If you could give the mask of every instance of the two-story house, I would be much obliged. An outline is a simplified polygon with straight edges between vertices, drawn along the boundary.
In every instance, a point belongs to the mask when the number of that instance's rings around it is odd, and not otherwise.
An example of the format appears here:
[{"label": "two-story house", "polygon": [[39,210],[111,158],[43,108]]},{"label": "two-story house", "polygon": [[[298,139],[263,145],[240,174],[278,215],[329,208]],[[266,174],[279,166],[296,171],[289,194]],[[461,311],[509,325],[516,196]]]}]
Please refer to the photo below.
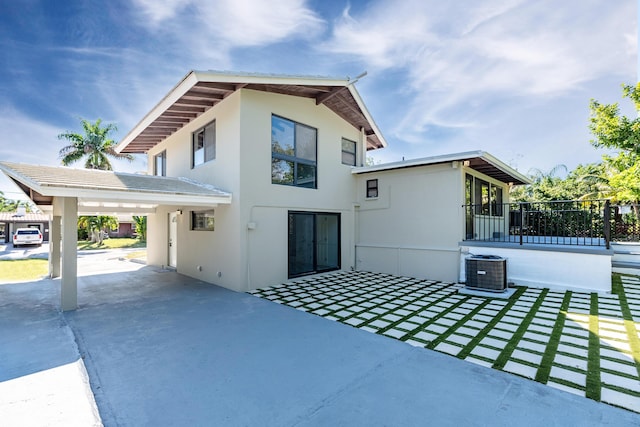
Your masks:
[{"label": "two-story house", "polygon": [[191,72],[118,144],[117,151],[129,153],[148,153],[149,174],[186,178],[215,186],[232,194],[231,204],[207,208],[179,204],[158,206],[148,220],[148,263],[175,267],[179,272],[240,291],[310,273],[355,268],[355,207],[357,182],[352,175],[352,168],[363,165],[366,151],[384,147],[386,143],[351,81],[347,79],[197,72]]},{"label": "two-story house", "polygon": [[[73,309],[77,304],[72,226],[78,213],[117,212],[148,215],[147,256],[148,264],[175,268],[177,272],[238,291],[245,291],[310,274],[349,269],[373,271],[455,282],[460,279],[460,264],[468,250],[467,239],[490,240],[509,228],[508,213],[500,206],[509,201],[509,186],[527,183],[529,179],[486,152],[477,151],[424,158],[365,167],[366,152],[386,147],[386,142],[355,87],[353,79],[190,71],[122,140],[115,150],[124,153],[145,153],[148,157],[147,176],[2,163],[0,169],[17,183],[41,209],[52,213],[52,231],[58,236],[61,221],[67,257],[62,264],[62,309]],[[606,290],[610,268],[610,254],[556,253],[488,247],[474,247],[473,252],[501,250],[514,261],[510,279],[535,286],[541,272],[551,277],[539,284],[569,286],[575,279],[575,265],[583,265],[580,283],[591,289]],[[60,260],[59,239],[54,238],[50,257],[53,277]],[[545,255],[539,265],[557,264],[556,268],[530,269],[530,259]],[[473,215],[465,215],[464,205],[475,205]]]}]

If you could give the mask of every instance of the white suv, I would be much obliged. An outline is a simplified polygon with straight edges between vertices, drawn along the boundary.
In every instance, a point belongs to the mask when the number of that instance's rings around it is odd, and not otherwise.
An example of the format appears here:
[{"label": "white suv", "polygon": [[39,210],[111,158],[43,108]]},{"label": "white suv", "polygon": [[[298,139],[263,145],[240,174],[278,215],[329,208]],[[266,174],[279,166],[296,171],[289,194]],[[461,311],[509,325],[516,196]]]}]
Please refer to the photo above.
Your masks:
[{"label": "white suv", "polygon": [[34,228],[20,228],[15,231],[13,238],[13,247],[15,248],[21,245],[26,245],[28,244],[41,246],[43,241],[42,233],[38,229]]}]

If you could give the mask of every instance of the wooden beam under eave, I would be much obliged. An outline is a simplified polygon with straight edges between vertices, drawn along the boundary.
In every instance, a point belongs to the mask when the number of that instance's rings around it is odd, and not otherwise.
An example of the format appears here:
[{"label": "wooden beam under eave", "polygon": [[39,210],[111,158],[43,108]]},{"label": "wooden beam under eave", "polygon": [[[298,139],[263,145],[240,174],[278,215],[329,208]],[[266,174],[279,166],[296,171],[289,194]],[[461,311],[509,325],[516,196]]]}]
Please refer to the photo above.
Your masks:
[{"label": "wooden beam under eave", "polygon": [[185,93],[182,97],[193,97],[201,99],[217,99],[219,100],[223,99],[224,95],[227,91],[224,91],[221,95],[220,91],[204,88],[196,89],[198,88],[193,88]]},{"label": "wooden beam under eave", "polygon": [[167,111],[170,112],[176,112],[197,113],[201,113],[205,111],[205,107],[187,106],[173,104]]},{"label": "wooden beam under eave", "polygon": [[164,112],[158,117],[170,117],[185,118],[192,119],[197,117],[199,115],[198,114],[194,112],[174,111],[170,111],[168,110]]},{"label": "wooden beam under eave", "polygon": [[316,97],[316,105],[318,105],[322,104],[329,99],[330,99],[335,96],[339,93],[347,88],[346,86],[342,86],[334,89],[329,92],[323,93],[317,96]]}]

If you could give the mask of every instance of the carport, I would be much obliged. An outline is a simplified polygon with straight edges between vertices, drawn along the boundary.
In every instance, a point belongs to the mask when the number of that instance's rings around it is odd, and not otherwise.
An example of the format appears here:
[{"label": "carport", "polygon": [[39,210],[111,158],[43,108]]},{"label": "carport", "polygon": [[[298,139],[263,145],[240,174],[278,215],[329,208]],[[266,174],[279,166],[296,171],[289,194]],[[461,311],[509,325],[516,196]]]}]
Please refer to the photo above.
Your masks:
[{"label": "carport", "polygon": [[12,180],[42,211],[50,214],[50,238],[49,273],[52,278],[61,277],[61,309],[65,311],[77,309],[77,223],[78,215],[113,215],[119,213],[126,213],[134,215],[147,215],[154,214],[157,207],[161,205],[174,206],[176,210],[188,207],[215,207],[221,204],[230,204],[232,198],[230,193],[202,183],[179,177],[164,177],[106,171],[45,166],[6,162],[0,162],[0,170]]}]

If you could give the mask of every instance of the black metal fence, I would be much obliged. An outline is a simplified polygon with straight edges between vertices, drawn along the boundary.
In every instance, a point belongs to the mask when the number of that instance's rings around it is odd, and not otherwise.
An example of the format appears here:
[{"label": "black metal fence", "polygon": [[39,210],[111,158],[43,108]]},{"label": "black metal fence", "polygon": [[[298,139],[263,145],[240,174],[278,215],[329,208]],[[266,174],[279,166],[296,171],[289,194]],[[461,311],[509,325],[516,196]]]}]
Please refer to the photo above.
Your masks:
[{"label": "black metal fence", "polygon": [[612,229],[617,230],[612,215],[612,209],[608,200],[590,200],[586,201],[569,201],[529,202],[485,205],[481,204],[464,206],[466,221],[466,240],[474,240],[508,242],[522,245],[526,243],[537,244],[592,246],[604,246],[608,248],[612,237]]},{"label": "black metal fence", "polygon": [[632,204],[630,205],[619,205],[611,206],[611,235],[612,241],[632,241],[636,242],[640,241],[640,204]]}]

